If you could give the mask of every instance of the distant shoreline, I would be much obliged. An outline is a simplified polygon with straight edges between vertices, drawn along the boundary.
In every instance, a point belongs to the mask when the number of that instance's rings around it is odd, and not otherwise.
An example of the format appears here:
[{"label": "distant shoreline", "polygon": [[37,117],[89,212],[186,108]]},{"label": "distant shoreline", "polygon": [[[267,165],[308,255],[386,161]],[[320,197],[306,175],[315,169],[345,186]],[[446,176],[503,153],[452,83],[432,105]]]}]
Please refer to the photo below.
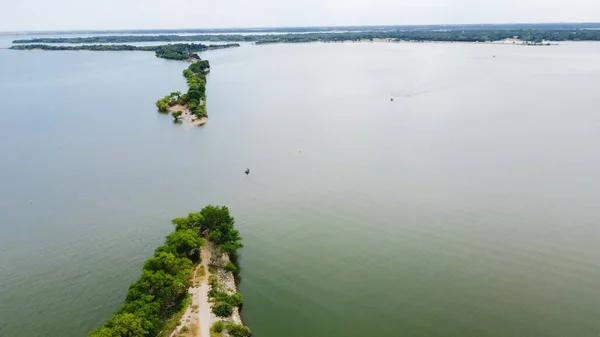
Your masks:
[{"label": "distant shoreline", "polygon": [[60,30],[37,31],[33,30],[5,31],[0,32],[0,36],[13,35],[64,35],[87,34],[155,34],[208,33],[212,34],[219,33],[288,33],[311,32],[352,31],[404,30],[429,30],[444,29],[448,30],[477,29],[600,29],[600,22],[554,22],[532,23],[522,22],[520,23],[466,23],[399,25],[390,24],[380,25],[352,25],[330,26],[296,26],[264,27],[193,28],[161,29],[157,28],[143,29],[88,29]]},{"label": "distant shoreline", "polygon": [[246,42],[258,44],[277,43],[332,42],[357,41],[367,40],[371,41],[378,40],[432,42],[495,42],[510,39],[516,39],[533,44],[539,44],[545,41],[600,41],[600,30],[572,28],[564,27],[560,29],[550,28],[509,29],[491,28],[482,28],[458,29],[455,27],[443,29],[389,30],[341,31],[314,31],[303,33],[284,33],[250,34],[230,33],[187,35],[166,34],[158,35],[118,35],[78,37],[57,37],[22,39],[14,40],[13,43],[19,45],[36,43],[41,44],[87,44],[110,43],[171,42]]}]

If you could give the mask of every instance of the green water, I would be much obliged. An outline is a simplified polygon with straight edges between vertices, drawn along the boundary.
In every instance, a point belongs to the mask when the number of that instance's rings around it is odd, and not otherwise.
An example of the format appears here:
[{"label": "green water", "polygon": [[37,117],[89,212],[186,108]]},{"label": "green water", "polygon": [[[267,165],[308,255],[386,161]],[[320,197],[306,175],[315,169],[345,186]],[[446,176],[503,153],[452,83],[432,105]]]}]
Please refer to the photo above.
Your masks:
[{"label": "green water", "polygon": [[245,240],[241,290],[244,297],[244,319],[258,337],[359,336],[597,336],[600,332],[600,234],[598,204],[600,200],[600,142],[597,86],[600,44],[578,43],[544,48],[487,45],[350,43],[252,46],[204,53],[213,67],[208,79],[209,124],[199,128],[171,124],[171,118],[157,114],[152,102],[170,91],[186,89],[181,73],[186,63],[162,60],[143,52],[45,52],[0,50],[0,261],[0,336],[81,336],[107,319],[124,298],[128,284],[139,276],[141,265],[171,229],[169,220],[210,203],[229,205]]}]

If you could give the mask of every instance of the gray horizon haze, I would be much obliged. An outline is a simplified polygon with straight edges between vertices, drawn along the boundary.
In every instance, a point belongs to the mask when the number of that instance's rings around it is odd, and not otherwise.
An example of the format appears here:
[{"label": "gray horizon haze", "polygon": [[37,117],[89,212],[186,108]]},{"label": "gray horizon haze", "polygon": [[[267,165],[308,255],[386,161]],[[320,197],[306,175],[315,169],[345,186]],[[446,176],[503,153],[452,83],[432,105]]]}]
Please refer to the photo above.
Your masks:
[{"label": "gray horizon haze", "polygon": [[209,3],[191,0],[130,0],[122,1],[56,0],[51,2],[38,0],[10,1],[2,6],[0,13],[0,31],[90,30],[152,29],[235,28],[270,27],[370,25],[462,24],[499,23],[595,22],[600,21],[600,2],[591,0],[494,0],[485,1],[469,0],[335,0],[319,1],[315,0],[295,1],[257,0],[252,2],[237,0],[229,0]]}]

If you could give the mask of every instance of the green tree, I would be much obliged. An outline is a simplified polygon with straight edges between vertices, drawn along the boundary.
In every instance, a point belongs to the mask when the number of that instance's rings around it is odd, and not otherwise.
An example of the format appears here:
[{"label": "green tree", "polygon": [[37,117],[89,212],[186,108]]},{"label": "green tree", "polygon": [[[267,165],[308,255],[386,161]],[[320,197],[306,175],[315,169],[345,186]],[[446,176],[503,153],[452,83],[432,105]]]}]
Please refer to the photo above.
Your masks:
[{"label": "green tree", "polygon": [[106,326],[102,326],[102,327],[95,329],[91,332],[90,331],[89,337],[119,337],[112,329]]},{"label": "green tree", "polygon": [[[111,336],[116,337],[144,337],[149,333],[143,326],[143,319],[132,313],[115,314],[107,323],[105,328],[101,328],[99,332],[95,332],[90,336],[99,337]],[[110,332],[110,336],[106,334]]]},{"label": "green tree", "polygon": [[203,217],[199,211],[195,213],[189,213],[187,218],[173,218],[172,223],[175,227],[176,231],[184,230],[189,229],[194,229],[199,232],[200,227]]},{"label": "green tree", "polygon": [[190,89],[187,94],[188,100],[195,99],[199,100],[203,98],[201,91],[198,89]]},{"label": "green tree", "polygon": [[130,285],[127,295],[126,302],[132,302],[138,300],[146,296],[153,296],[161,305],[161,312],[164,312],[170,308],[186,294],[189,283],[189,279],[191,275],[191,270],[177,275],[171,275],[162,270],[157,271],[143,270],[141,279]]},{"label": "green tree", "polygon": [[215,230],[224,226],[233,226],[234,218],[230,216],[229,209],[225,206],[218,206],[208,205],[201,210],[200,213],[203,217],[200,223],[200,231],[210,230],[209,231]]},{"label": "green tree", "polygon": [[138,299],[137,300],[125,303],[117,313],[134,313],[138,316],[144,318],[143,323],[143,328],[149,331],[151,334],[155,332],[159,329],[161,323],[160,318],[160,303],[156,302],[153,296],[149,295],[145,295]]},{"label": "green tree", "polygon": [[175,120],[179,120],[180,116],[181,118],[182,112],[183,111],[175,111],[177,112],[173,112],[172,115]]},{"label": "green tree", "polygon": [[192,263],[189,259],[176,256],[174,254],[167,252],[156,252],[152,258],[147,259],[144,264],[143,269],[153,271],[158,271],[162,270],[171,275],[176,275],[180,273],[188,270],[192,267]]},{"label": "green tree", "polygon": [[190,229],[188,230],[184,230],[176,231],[168,236],[167,235],[166,241],[166,245],[173,248],[178,254],[185,254],[188,256],[193,256],[197,254],[201,246],[205,245],[204,240],[198,236],[198,233],[194,230]]}]

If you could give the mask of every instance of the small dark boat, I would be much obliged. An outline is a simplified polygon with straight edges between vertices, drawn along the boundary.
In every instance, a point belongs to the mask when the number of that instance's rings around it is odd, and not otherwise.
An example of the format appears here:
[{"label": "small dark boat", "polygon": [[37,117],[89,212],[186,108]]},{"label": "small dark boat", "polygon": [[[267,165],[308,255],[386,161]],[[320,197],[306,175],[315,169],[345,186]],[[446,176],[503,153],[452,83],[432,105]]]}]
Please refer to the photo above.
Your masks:
[{"label": "small dark boat", "polygon": [[390,101],[394,101],[394,98],[392,97],[391,96]]},{"label": "small dark boat", "polygon": [[248,167],[247,170],[245,172],[246,175],[249,175],[250,171]]}]

